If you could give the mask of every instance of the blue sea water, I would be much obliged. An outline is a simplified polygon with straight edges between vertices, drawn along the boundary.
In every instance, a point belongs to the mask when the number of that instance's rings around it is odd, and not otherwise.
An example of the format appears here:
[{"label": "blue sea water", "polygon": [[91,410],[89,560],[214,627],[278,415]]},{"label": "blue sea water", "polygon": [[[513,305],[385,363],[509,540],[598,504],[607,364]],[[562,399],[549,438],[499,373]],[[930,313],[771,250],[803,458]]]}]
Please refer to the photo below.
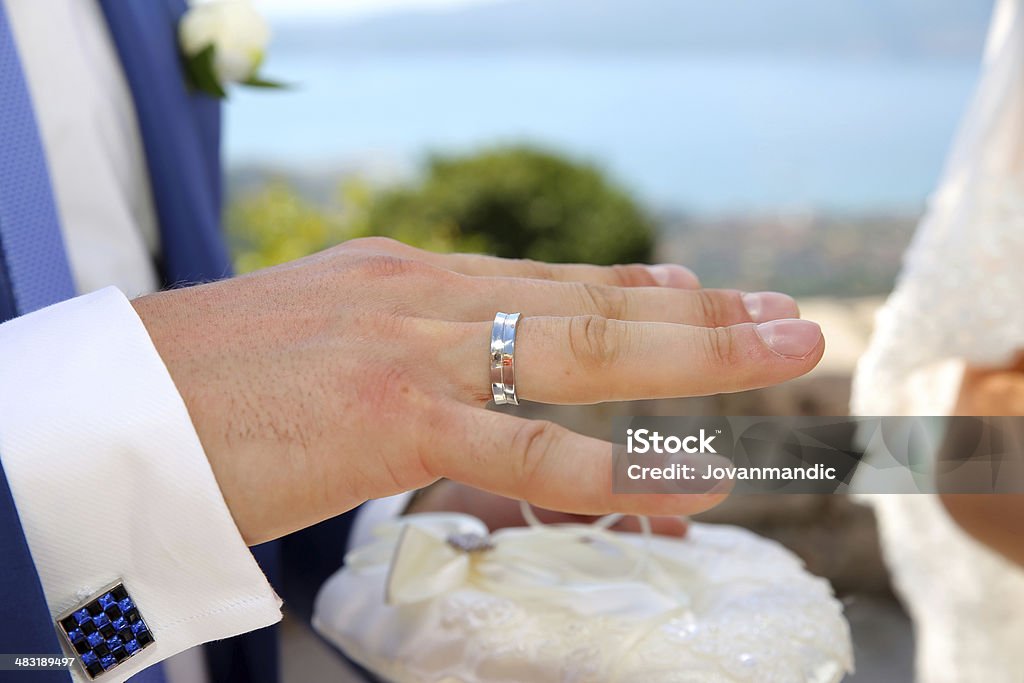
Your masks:
[{"label": "blue sea water", "polygon": [[265,73],[297,84],[289,91],[235,91],[227,112],[226,154],[229,164],[264,163],[303,169],[340,169],[371,163],[410,168],[429,151],[466,151],[487,144],[527,141],[542,144],[597,162],[655,208],[709,213],[787,210],[918,211],[941,172],[944,155],[974,86],[978,64],[964,61],[872,61],[698,56],[681,54],[622,55],[501,53],[334,56],[272,51]]}]

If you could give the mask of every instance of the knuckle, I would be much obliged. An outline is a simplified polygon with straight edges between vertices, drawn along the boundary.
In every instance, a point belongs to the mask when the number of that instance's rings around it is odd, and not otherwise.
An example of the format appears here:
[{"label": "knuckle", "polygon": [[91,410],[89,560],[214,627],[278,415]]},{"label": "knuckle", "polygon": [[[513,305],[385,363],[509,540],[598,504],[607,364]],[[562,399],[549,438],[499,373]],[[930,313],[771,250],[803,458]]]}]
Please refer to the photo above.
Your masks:
[{"label": "knuckle", "polygon": [[627,317],[629,300],[626,293],[622,288],[598,285],[590,283],[579,283],[578,286],[585,306],[599,316],[610,319],[623,319]]},{"label": "knuckle", "polygon": [[376,415],[392,415],[404,411],[403,409],[415,387],[414,379],[408,370],[390,363],[370,363],[364,366],[356,379],[355,396],[361,405]]},{"label": "knuckle", "polygon": [[542,468],[545,460],[553,451],[559,437],[559,427],[550,421],[540,420],[529,420],[518,427],[511,440],[512,454],[517,467],[517,473],[519,481],[526,485],[533,481]]},{"label": "knuckle", "polygon": [[648,269],[641,265],[635,264],[621,265],[609,266],[613,282],[620,287],[627,287],[652,286],[656,284]]},{"label": "knuckle", "polygon": [[614,329],[609,320],[604,317],[593,315],[575,317],[569,320],[569,347],[574,360],[584,371],[597,371],[615,364],[619,346],[614,339]]},{"label": "knuckle", "polygon": [[556,279],[557,274],[554,266],[544,262],[531,259],[518,259],[514,261],[520,266],[526,277],[551,280]]},{"label": "knuckle", "polygon": [[360,342],[365,342],[367,351],[376,358],[387,359],[409,369],[422,368],[422,364],[418,363],[414,354],[416,344],[423,340],[429,340],[431,353],[436,354],[441,345],[450,343],[453,338],[453,324],[446,321],[423,318],[393,310],[387,307],[381,307],[370,310],[362,309],[350,322],[353,333],[359,336]]},{"label": "knuckle", "polygon": [[704,353],[710,365],[718,367],[731,367],[738,363],[736,343],[735,337],[728,328],[722,327],[709,328],[704,336],[705,346]]},{"label": "knuckle", "polygon": [[719,292],[711,290],[695,290],[695,294],[703,321],[706,326],[717,328],[729,324],[729,301]]},{"label": "knuckle", "polygon": [[407,248],[404,244],[391,238],[380,236],[369,236],[353,239],[345,242],[345,246],[352,250],[377,252],[396,253],[402,251]]},{"label": "knuckle", "polygon": [[428,401],[423,406],[419,424],[424,428],[418,438],[414,438],[412,447],[418,468],[429,481],[443,476],[450,458],[450,451],[447,445],[447,436],[458,428],[458,419],[455,412],[447,401]]},{"label": "knuckle", "polygon": [[356,271],[362,278],[388,278],[423,273],[427,266],[421,262],[391,254],[379,253],[373,253],[362,257],[355,266]]},{"label": "knuckle", "polygon": [[[450,333],[438,336],[450,341],[447,347],[458,351],[444,363],[453,370],[448,373],[451,391],[455,395],[463,398],[471,404],[482,407],[488,404],[493,398],[489,376],[481,372],[477,374],[477,366],[466,367],[465,359],[466,355],[479,347],[481,342],[481,325],[477,323],[445,323]],[[488,329],[491,323],[486,323]]]},{"label": "knuckle", "polygon": [[359,315],[350,320],[348,324],[354,332],[358,332],[364,339],[383,340],[401,339],[409,331],[407,327],[409,319],[393,308],[381,307],[376,309],[360,311]]}]

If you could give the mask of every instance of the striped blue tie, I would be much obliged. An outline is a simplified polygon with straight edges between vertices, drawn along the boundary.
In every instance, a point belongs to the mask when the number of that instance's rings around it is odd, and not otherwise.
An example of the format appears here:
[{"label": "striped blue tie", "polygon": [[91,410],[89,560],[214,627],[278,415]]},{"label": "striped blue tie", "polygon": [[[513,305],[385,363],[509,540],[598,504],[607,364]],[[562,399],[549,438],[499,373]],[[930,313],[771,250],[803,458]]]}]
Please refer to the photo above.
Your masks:
[{"label": "striped blue tie", "polygon": [[31,102],[9,23],[0,1],[0,321],[24,314],[74,296],[75,290],[65,251],[44,153]]}]

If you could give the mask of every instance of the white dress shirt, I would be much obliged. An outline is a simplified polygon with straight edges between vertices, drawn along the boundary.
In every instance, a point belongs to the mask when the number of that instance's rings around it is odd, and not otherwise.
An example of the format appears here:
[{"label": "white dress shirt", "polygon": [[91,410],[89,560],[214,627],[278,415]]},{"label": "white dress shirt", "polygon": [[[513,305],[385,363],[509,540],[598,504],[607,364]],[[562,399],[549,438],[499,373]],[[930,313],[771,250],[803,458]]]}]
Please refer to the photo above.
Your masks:
[{"label": "white dress shirt", "polygon": [[[102,677],[115,683],[149,665],[201,643],[264,627],[281,619],[280,602],[245,545],[231,517],[182,400],[138,316],[126,298],[153,291],[158,284],[152,258],[159,248],[156,221],[133,103],[99,5],[95,0],[3,0],[23,65],[37,117],[74,278],[80,293],[93,293],[0,325],[0,455],[52,616],[56,616],[114,580],[123,579],[157,641]],[[174,683],[194,682],[198,669],[193,658],[191,674],[169,666]],[[75,680],[86,680],[75,668]]]},{"label": "white dress shirt", "polygon": [[159,249],[157,225],[143,149],[130,91],[97,0],[4,0],[36,113],[72,271],[79,294],[114,285],[131,298],[154,291],[159,285],[153,261]]}]

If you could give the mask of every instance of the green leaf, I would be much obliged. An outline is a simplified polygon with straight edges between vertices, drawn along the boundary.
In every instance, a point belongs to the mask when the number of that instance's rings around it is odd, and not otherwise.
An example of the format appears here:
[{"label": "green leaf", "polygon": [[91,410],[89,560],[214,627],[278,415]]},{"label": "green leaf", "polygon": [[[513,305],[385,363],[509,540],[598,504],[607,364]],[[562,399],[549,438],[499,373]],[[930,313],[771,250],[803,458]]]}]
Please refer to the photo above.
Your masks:
[{"label": "green leaf", "polygon": [[203,92],[220,99],[225,99],[228,95],[217,78],[214,66],[215,46],[211,44],[191,57],[186,57],[184,61],[185,70],[191,87],[196,90]]},{"label": "green leaf", "polygon": [[291,84],[265,78],[255,75],[240,83],[244,85],[261,88],[276,89],[289,89],[294,86]]}]

